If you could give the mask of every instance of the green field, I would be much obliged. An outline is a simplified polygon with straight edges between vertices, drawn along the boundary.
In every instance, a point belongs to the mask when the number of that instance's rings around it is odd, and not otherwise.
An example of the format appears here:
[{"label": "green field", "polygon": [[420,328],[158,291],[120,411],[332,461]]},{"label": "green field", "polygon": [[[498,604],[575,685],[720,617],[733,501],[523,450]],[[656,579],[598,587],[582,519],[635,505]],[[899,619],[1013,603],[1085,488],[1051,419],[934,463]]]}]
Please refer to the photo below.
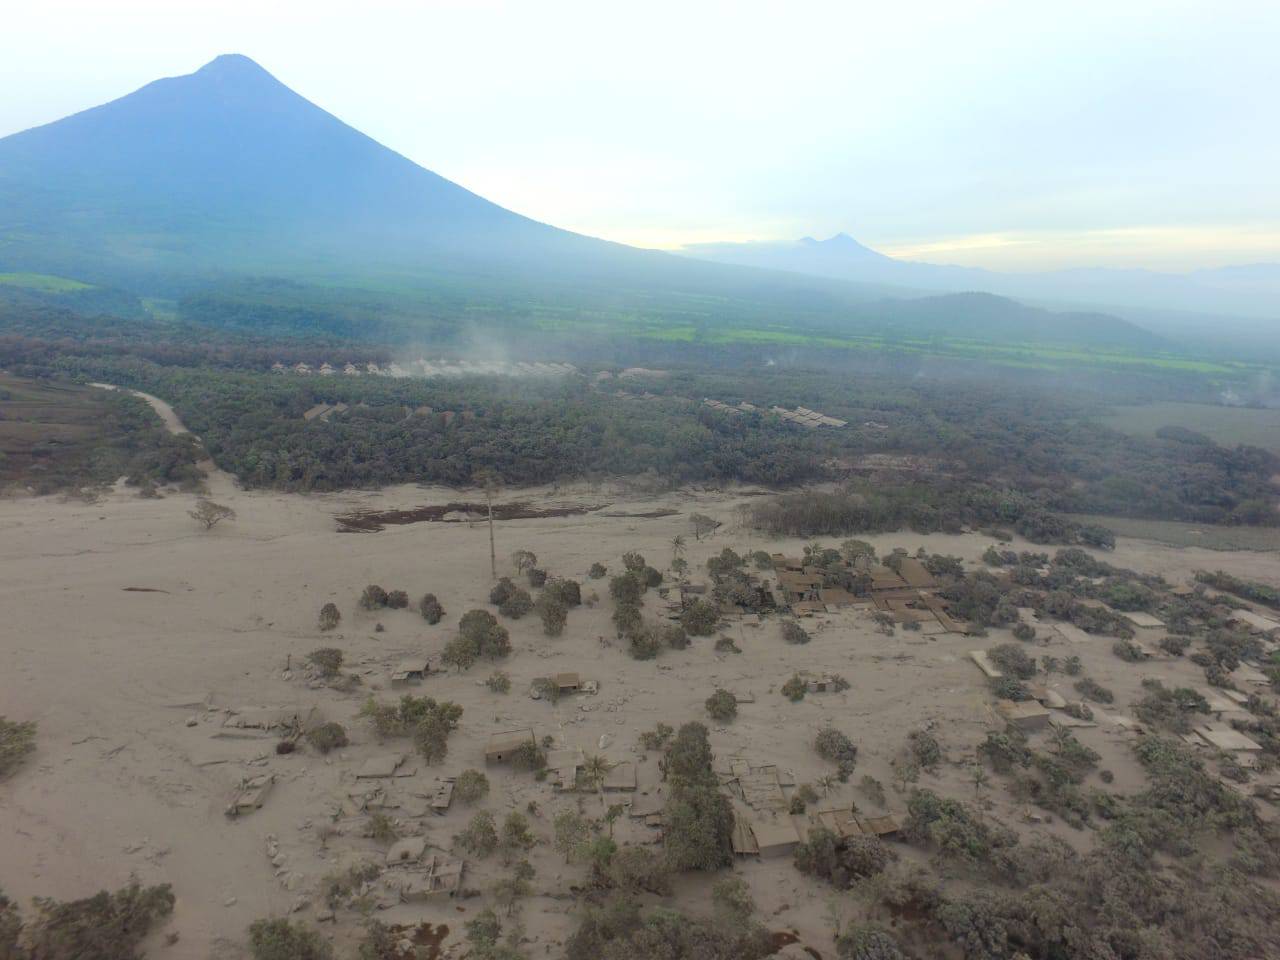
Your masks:
[{"label": "green field", "polygon": [[92,285],[68,278],[51,275],[32,273],[0,273],[0,285],[7,285],[47,293],[69,293],[92,289]]},{"label": "green field", "polygon": [[105,392],[79,385],[32,381],[0,374],[0,489],[12,484],[30,483],[42,489],[60,486],[64,477],[89,472],[86,463],[104,437]]},{"label": "green field", "polygon": [[1133,436],[1152,436],[1163,426],[1179,426],[1207,435],[1220,445],[1250,444],[1280,453],[1280,410],[1246,408],[1175,402],[1159,402],[1144,405],[1118,407],[1103,420],[1108,426]]},{"label": "green field", "polygon": [[740,325],[663,323],[620,317],[597,321],[574,318],[565,319],[540,316],[532,322],[540,330],[563,334],[577,331],[595,334],[624,334],[643,340],[727,345],[744,344],[802,347],[867,352],[879,351],[983,361],[1003,366],[1051,370],[1083,366],[1125,371],[1157,371],[1205,375],[1217,379],[1235,380],[1268,368],[1249,363],[1208,361],[1169,353],[1148,353],[1120,348],[1091,348],[1069,343],[1000,341],[946,336],[899,337],[871,334],[858,334],[786,325]]},{"label": "green field", "polygon": [[1098,524],[1108,527],[1119,536],[1153,541],[1178,547],[1196,547],[1220,551],[1241,551],[1280,552],[1280,529],[1272,527],[1227,526],[1171,521],[1126,518],[1113,515],[1102,516],[1098,515],[1072,514],[1068,518],[1084,524]]}]

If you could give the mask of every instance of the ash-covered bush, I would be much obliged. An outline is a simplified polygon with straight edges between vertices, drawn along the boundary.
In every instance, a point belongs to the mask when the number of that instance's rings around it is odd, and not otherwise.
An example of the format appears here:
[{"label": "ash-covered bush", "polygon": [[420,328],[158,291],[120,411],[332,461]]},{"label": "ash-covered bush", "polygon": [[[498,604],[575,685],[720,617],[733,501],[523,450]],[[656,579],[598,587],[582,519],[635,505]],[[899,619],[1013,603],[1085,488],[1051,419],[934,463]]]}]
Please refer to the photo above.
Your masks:
[{"label": "ash-covered bush", "polygon": [[908,733],[908,748],[914,760],[924,770],[934,770],[941,761],[942,757],[941,747],[937,739],[929,732],[922,730],[915,730]]},{"label": "ash-covered bush", "polygon": [[727,723],[736,718],[738,711],[736,699],[732,693],[723,689],[717,689],[705,702],[706,709],[709,716],[714,720],[721,723]]},{"label": "ash-covered bush", "polygon": [[418,608],[421,615],[426,622],[433,625],[439,623],[445,611],[434,593],[425,593],[419,602]]},{"label": "ash-covered bush", "polygon": [[795,674],[785,682],[781,689],[781,693],[791,701],[796,702],[803,700],[807,692],[807,683],[803,677],[798,674]]},{"label": "ash-covered bush", "polygon": [[332,677],[337,675],[344,661],[344,654],[342,650],[337,648],[328,647],[315,649],[308,655],[308,659],[323,677]]},{"label": "ash-covered bush", "polygon": [[785,642],[792,644],[806,644],[812,639],[799,623],[787,620],[783,622],[781,626],[782,637]]},{"label": "ash-covered bush", "polygon": [[857,747],[847,735],[831,727],[826,727],[815,736],[814,747],[819,756],[837,765],[839,778],[843,781],[847,781],[856,764],[857,754]]},{"label": "ash-covered bush", "polygon": [[1029,655],[1021,645],[1007,643],[997,645],[987,651],[988,658],[1003,672],[1011,676],[1021,679],[1029,679],[1035,676],[1038,668],[1035,659]]},{"label": "ash-covered bush", "polygon": [[22,763],[35,749],[36,722],[32,721],[17,722],[10,721],[0,714],[0,778],[6,777]]},{"label": "ash-covered bush", "polygon": [[1086,699],[1105,704],[1110,704],[1114,702],[1114,695],[1111,690],[1102,686],[1091,678],[1085,677],[1075,683],[1074,687],[1078,693]]},{"label": "ash-covered bush", "polygon": [[41,897],[35,898],[33,912],[24,916],[13,903],[0,894],[0,956],[7,960],[140,960],[138,947],[156,925],[173,912],[175,898],[168,884],[143,887],[136,879],[115,892],[102,891],[85,899],[62,901]]},{"label": "ash-covered bush", "polygon": [[342,724],[330,721],[314,727],[306,732],[305,737],[310,745],[322,754],[326,754],[333,750],[347,746],[349,742],[346,731]]},{"label": "ash-covered bush", "polygon": [[336,604],[329,602],[324,605],[321,609],[318,620],[318,625],[320,630],[325,632],[333,630],[339,625],[341,618],[340,612]]},{"label": "ash-covered bush", "polygon": [[490,785],[487,776],[483,773],[474,769],[467,769],[460,773],[455,782],[454,795],[462,804],[469,805],[477,803],[489,793]]},{"label": "ash-covered bush", "polygon": [[366,586],[361,596],[359,603],[362,608],[366,610],[373,610],[382,608],[387,606],[388,596],[387,592],[381,587],[374,584]]},{"label": "ash-covered bush", "polygon": [[685,631],[692,636],[711,636],[720,620],[720,611],[714,604],[704,598],[698,597],[687,605],[681,616],[680,622]]},{"label": "ash-covered bush", "polygon": [[528,591],[522,588],[516,588],[498,605],[499,613],[511,619],[519,619],[528,613],[533,609],[534,603],[532,598]]}]

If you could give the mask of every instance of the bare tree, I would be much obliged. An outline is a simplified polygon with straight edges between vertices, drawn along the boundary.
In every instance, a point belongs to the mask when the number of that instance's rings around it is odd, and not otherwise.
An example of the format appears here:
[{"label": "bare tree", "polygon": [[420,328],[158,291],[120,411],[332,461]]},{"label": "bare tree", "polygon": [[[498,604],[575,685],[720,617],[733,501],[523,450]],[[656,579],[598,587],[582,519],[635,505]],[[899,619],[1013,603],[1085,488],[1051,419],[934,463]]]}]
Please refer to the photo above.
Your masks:
[{"label": "bare tree", "polygon": [[188,515],[204,525],[207,531],[222,520],[234,520],[236,516],[235,511],[229,507],[215,503],[207,499],[200,499],[195,509],[188,511]]},{"label": "bare tree", "polygon": [[493,579],[497,580],[495,538],[494,534],[493,497],[497,493],[500,481],[494,472],[486,468],[482,468],[475,471],[473,475],[473,480],[482,487],[486,498],[488,526],[489,530],[491,565],[491,574]]},{"label": "bare tree", "polygon": [[695,539],[699,540],[705,535],[710,535],[716,528],[720,526],[720,523],[707,515],[698,513],[692,513],[689,518],[695,535]]}]

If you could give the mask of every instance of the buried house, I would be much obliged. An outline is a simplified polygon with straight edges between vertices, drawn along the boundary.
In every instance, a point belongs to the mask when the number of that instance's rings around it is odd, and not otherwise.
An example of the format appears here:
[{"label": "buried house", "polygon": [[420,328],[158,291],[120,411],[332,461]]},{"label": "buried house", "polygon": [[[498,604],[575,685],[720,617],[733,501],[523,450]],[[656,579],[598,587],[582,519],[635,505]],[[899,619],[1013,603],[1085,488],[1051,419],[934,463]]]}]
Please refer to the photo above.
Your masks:
[{"label": "buried house", "polygon": [[393,669],[390,676],[390,683],[393,688],[419,684],[434,672],[440,672],[433,669],[430,660],[424,657],[416,657],[400,661]]},{"label": "buried house", "polygon": [[517,753],[528,745],[536,749],[536,740],[531,727],[495,733],[491,735],[485,749],[485,764],[494,764],[509,763]]}]

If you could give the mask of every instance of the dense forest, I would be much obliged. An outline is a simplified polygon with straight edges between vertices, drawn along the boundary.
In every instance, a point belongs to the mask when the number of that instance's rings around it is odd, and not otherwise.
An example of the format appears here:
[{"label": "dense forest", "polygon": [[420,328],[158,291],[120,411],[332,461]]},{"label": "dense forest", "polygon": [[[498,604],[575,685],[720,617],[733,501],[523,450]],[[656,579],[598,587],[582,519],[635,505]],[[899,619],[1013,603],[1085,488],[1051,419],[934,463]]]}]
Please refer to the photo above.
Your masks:
[{"label": "dense forest", "polygon": [[[557,378],[321,376],[270,372],[271,363],[386,363],[389,349],[327,336],[284,338],[195,325],[81,318],[67,312],[0,310],[0,365],[14,374],[103,380],[152,392],[169,400],[221,465],[248,485],[293,490],[328,490],[403,482],[469,483],[479,470],[492,470],[510,484],[525,485],[578,477],[648,476],[660,483],[744,481],[781,487],[808,481],[874,477],[913,484],[911,498],[936,511],[973,488],[1014,491],[1035,510],[1183,519],[1206,523],[1273,523],[1277,457],[1257,447],[1222,447],[1199,435],[1172,430],[1146,440],[1121,434],[1098,422],[1106,407],[1091,391],[1040,388],[987,378],[931,378],[817,369],[787,364],[668,365],[661,373],[616,377],[617,365],[583,364],[577,374]],[[843,429],[806,430],[767,412],[773,406],[806,406],[849,422]],[[733,405],[745,401],[759,410],[716,410],[701,402],[708,397]],[[320,403],[346,406],[309,421],[303,413]]]}]

